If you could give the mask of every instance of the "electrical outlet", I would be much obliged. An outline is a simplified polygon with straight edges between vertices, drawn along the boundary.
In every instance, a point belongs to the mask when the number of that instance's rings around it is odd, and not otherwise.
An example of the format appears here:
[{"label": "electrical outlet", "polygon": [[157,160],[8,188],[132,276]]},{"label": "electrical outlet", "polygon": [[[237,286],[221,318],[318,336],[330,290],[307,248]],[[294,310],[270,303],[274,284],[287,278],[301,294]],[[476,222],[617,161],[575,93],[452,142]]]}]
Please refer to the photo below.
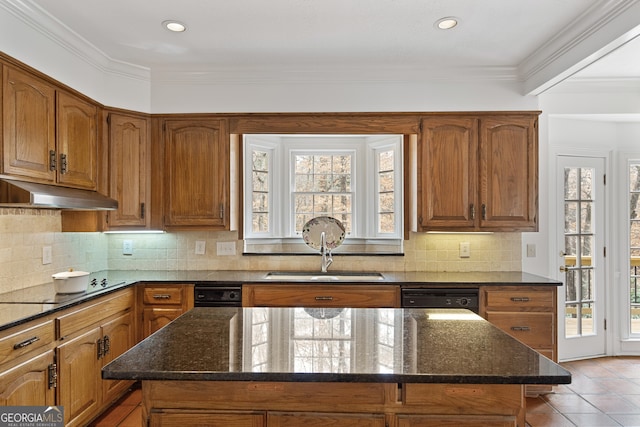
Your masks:
[{"label": "electrical outlet", "polygon": [[124,240],[123,243],[122,251],[123,255],[132,255],[133,253],[133,241],[131,240]]},{"label": "electrical outlet", "polygon": [[195,244],[195,254],[198,255],[204,255],[206,250],[206,242],[204,241],[196,241]]},{"label": "electrical outlet", "polygon": [[527,257],[536,257],[536,245],[534,244],[527,244],[526,248],[527,252]]},{"label": "electrical outlet", "polygon": [[232,256],[236,254],[236,242],[217,242],[217,255],[222,256]]},{"label": "electrical outlet", "polygon": [[44,246],[42,249],[42,264],[44,265],[53,263],[52,262],[52,247],[50,246]]},{"label": "electrical outlet", "polygon": [[468,242],[460,242],[459,247],[459,254],[460,258],[469,258],[470,256],[470,243]]}]

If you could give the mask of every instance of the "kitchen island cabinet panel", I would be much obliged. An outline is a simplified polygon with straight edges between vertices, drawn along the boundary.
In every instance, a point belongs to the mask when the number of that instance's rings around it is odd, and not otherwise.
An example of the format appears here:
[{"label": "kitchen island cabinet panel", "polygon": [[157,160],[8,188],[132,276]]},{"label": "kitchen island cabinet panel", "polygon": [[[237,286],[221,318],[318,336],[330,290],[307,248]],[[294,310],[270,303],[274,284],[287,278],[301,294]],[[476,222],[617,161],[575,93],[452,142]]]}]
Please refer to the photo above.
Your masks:
[{"label": "kitchen island cabinet panel", "polygon": [[397,427],[518,427],[517,420],[514,416],[459,416],[454,419],[437,415],[398,415]]},{"label": "kitchen island cabinet panel", "polygon": [[55,369],[54,360],[54,350],[49,350],[7,370],[3,368],[0,372],[0,406],[50,406],[55,404],[55,385],[50,381],[56,379],[52,377],[52,369]]},{"label": "kitchen island cabinet panel", "polygon": [[236,427],[265,427],[265,415],[263,411],[255,412],[244,412],[202,411],[172,411],[168,410],[155,412],[150,415],[150,427],[192,427],[213,426]]},{"label": "kitchen island cabinet panel", "polygon": [[346,427],[386,427],[385,414],[346,414],[326,413],[304,412],[295,412],[291,413],[285,412],[267,412],[267,427],[296,427],[300,426],[313,427],[339,426]]}]

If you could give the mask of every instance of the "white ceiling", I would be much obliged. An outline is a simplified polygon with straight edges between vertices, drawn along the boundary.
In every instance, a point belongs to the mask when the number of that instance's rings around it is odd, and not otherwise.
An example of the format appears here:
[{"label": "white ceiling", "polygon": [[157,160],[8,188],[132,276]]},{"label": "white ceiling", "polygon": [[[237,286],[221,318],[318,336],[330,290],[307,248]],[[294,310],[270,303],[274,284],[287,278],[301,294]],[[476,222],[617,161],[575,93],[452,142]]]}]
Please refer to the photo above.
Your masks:
[{"label": "white ceiling", "polygon": [[[113,60],[145,67],[152,71],[203,72],[236,70],[240,72],[301,73],[328,70],[348,70],[352,73],[385,70],[399,76],[417,73],[449,75],[458,72],[487,74],[526,81],[530,76],[573,48],[578,52],[588,37],[611,22],[616,12],[636,4],[635,0],[268,0],[11,0],[53,17]],[[640,78],[640,37],[575,75],[582,78]],[[434,22],[445,16],[456,16],[461,22],[456,28],[446,31],[434,29]],[[169,18],[185,22],[188,28],[185,33],[171,33],[160,25]],[[580,52],[573,62],[581,62],[580,68],[605,53],[610,47],[589,58]],[[640,28],[640,16],[629,16],[631,20]],[[618,35],[610,31],[610,39],[622,43]]]}]

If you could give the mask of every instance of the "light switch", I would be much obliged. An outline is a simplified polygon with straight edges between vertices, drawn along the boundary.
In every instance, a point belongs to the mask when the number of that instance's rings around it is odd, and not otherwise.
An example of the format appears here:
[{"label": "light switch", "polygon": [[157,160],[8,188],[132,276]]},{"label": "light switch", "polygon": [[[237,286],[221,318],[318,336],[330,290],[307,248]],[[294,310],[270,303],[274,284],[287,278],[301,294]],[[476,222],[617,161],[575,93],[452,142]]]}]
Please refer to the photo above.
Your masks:
[{"label": "light switch", "polygon": [[133,241],[131,240],[124,240],[123,243],[123,247],[122,251],[123,255],[132,255],[133,253]]},{"label": "light switch", "polygon": [[206,250],[206,242],[204,241],[196,241],[195,244],[195,254],[198,255],[204,255]]},{"label": "light switch", "polygon": [[52,247],[50,246],[44,246],[42,249],[42,264],[44,265],[53,263],[52,262]]},{"label": "light switch", "polygon": [[527,252],[527,257],[536,257],[536,245],[534,244],[527,244],[526,248]]},{"label": "light switch", "polygon": [[217,255],[220,256],[232,256],[236,254],[236,242],[231,241],[233,242],[217,242]]},{"label": "light switch", "polygon": [[468,242],[460,242],[459,249],[459,254],[460,258],[469,258],[470,256],[470,243]]}]

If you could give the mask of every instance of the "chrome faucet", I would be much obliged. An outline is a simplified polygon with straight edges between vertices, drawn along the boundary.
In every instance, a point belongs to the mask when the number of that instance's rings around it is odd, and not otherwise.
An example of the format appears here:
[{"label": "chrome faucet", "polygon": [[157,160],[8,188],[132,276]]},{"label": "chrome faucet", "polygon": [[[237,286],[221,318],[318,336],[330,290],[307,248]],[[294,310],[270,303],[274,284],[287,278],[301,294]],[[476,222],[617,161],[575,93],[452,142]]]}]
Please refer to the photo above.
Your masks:
[{"label": "chrome faucet", "polygon": [[322,257],[321,262],[321,272],[326,273],[328,268],[332,263],[331,251],[327,249],[326,238],[326,233],[323,231],[320,236],[321,244],[320,252]]}]

